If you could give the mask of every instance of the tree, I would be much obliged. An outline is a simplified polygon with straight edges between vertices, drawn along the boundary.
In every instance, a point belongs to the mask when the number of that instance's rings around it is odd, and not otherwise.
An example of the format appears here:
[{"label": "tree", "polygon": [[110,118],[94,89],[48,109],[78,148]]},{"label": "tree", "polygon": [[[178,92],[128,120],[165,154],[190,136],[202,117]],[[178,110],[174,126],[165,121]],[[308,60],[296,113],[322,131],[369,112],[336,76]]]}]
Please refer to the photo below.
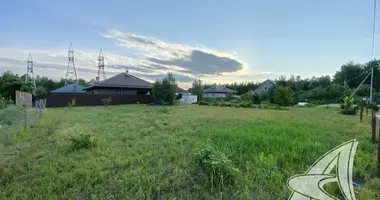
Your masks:
[{"label": "tree", "polygon": [[37,96],[46,95],[48,92],[44,87],[40,86],[38,86],[36,90],[36,94],[35,95]]},{"label": "tree", "polygon": [[253,100],[251,92],[248,92],[244,94],[241,96],[241,98],[243,101],[252,102]]},{"label": "tree", "polygon": [[163,102],[164,104],[173,105],[174,103],[175,98],[175,94],[177,86],[176,81],[172,73],[168,73],[166,77],[161,80],[156,80],[156,81],[153,85],[152,90],[152,94],[155,100]]},{"label": "tree", "polygon": [[198,97],[197,96],[198,101],[202,101],[203,100],[204,92],[204,88],[202,84],[202,82],[199,78],[199,80],[194,80],[193,84],[192,85],[191,92],[193,95],[197,95]]},{"label": "tree", "polygon": [[17,90],[21,90],[22,86],[23,86],[24,82],[18,75],[16,75],[9,71],[8,71],[4,73],[0,79],[0,93],[3,97],[7,98],[11,98],[13,101],[15,97],[15,91]]},{"label": "tree", "polygon": [[292,104],[293,102],[293,92],[290,87],[286,86],[277,86],[275,90],[275,102],[279,105],[284,107]]},{"label": "tree", "polygon": [[252,95],[252,100],[254,104],[260,104],[261,102],[261,96],[259,94],[255,93]]}]

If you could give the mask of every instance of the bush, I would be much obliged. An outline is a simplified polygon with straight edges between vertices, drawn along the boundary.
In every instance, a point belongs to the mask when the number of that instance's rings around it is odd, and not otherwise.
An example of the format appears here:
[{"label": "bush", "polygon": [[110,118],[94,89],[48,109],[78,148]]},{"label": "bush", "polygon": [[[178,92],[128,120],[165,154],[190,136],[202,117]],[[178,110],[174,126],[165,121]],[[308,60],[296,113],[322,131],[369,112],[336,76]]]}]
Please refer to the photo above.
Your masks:
[{"label": "bush", "polygon": [[344,100],[343,106],[340,107],[344,107],[343,108],[341,112],[341,114],[350,115],[356,115],[358,110],[358,106],[355,106],[354,103],[354,99],[351,97],[345,97]]},{"label": "bush", "polygon": [[226,107],[227,105],[227,103],[223,102],[222,102],[218,105],[221,107]]},{"label": "bush", "polygon": [[256,108],[256,107],[253,103],[252,105],[251,103],[250,108]]},{"label": "bush", "polygon": [[8,100],[3,97],[0,95],[0,109],[2,109],[8,107],[8,105],[14,104],[13,103],[13,101],[12,100]]},{"label": "bush", "polygon": [[180,105],[181,101],[180,103],[180,100],[175,100],[174,103],[174,105]]},{"label": "bush", "polygon": [[253,98],[252,100],[252,96],[251,92],[248,92],[244,94],[241,96],[241,99],[244,101],[252,102]]},{"label": "bush", "polygon": [[215,100],[215,98],[209,97],[204,97],[203,100],[205,102],[214,102]]},{"label": "bush", "polygon": [[106,108],[109,104],[110,106],[110,104],[112,101],[112,97],[106,97],[108,98],[103,98],[102,101],[103,104]]},{"label": "bush", "polygon": [[252,100],[254,104],[260,104],[261,102],[261,96],[259,94],[255,93],[254,93],[252,97]]},{"label": "bush", "polygon": [[208,176],[208,178],[212,185],[219,185],[220,183],[227,184],[234,184],[237,180],[241,173],[239,169],[234,167],[232,162],[224,153],[219,151],[212,146],[212,145],[209,139],[207,143],[203,144],[200,148],[195,149],[195,155],[197,159],[197,163],[199,168]]},{"label": "bush", "polygon": [[200,105],[209,106],[212,104],[209,102],[205,101],[201,101],[197,103]]},{"label": "bush", "polygon": [[82,134],[74,137],[70,138],[71,144],[71,148],[72,150],[87,149],[91,148],[96,146],[96,142],[94,137],[88,134]]},{"label": "bush", "polygon": [[211,104],[214,106],[219,106],[219,103],[216,101]]},{"label": "bush", "polygon": [[262,108],[262,105],[260,104],[256,107],[260,109]]},{"label": "bush", "polygon": [[74,98],[72,98],[71,102],[68,103],[68,106],[71,107],[75,107],[76,103],[76,99]]}]

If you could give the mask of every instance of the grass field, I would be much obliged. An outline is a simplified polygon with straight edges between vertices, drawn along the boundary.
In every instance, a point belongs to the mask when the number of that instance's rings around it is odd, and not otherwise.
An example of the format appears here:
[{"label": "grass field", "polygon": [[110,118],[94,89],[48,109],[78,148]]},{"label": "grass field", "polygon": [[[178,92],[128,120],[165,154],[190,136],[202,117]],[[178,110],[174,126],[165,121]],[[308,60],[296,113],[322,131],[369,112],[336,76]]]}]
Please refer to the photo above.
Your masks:
[{"label": "grass field", "polygon": [[[287,179],[294,175],[303,173],[322,155],[339,144],[355,138],[360,142],[355,158],[354,176],[356,182],[365,183],[365,189],[360,191],[359,199],[368,199],[380,197],[380,179],[375,179],[376,169],[376,145],[370,141],[370,126],[367,118],[363,123],[359,123],[359,116],[346,116],[339,114],[333,109],[322,109],[304,108],[285,110],[270,110],[235,108],[205,107],[196,105],[168,107],[160,107],[140,105],[93,107],[82,107],[59,109],[50,109],[44,115],[39,123],[26,130],[21,130],[13,139],[11,144],[0,146],[0,199],[195,199],[287,199],[291,192],[286,186]],[[328,190],[338,194],[336,185],[331,185]]]}]

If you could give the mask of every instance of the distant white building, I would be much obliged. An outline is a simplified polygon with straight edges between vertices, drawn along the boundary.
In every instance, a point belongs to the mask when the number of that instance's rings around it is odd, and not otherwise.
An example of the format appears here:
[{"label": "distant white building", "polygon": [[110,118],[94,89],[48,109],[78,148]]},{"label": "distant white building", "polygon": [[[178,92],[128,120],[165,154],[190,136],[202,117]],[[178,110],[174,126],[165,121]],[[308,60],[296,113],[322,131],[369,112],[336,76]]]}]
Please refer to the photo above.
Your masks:
[{"label": "distant white building", "polygon": [[269,90],[275,86],[275,82],[271,80],[268,79],[266,80],[260,84],[259,85],[255,90],[251,90],[251,92],[252,94],[257,93],[259,94],[265,92],[269,91]]}]

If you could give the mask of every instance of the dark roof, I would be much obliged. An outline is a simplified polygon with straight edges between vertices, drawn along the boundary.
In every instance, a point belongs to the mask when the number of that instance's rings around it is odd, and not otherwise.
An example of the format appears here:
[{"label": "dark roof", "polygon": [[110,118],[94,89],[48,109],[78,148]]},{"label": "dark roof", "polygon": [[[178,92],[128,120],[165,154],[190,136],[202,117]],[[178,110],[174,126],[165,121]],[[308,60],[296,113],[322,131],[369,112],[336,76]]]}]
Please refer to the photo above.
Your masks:
[{"label": "dark roof", "polygon": [[181,88],[177,86],[176,91],[178,93],[187,93],[188,91]]},{"label": "dark roof", "polygon": [[87,88],[83,86],[75,83],[72,84],[69,84],[60,88],[50,91],[50,93],[85,93],[84,89]]},{"label": "dark roof", "polygon": [[98,83],[94,84],[85,89],[86,90],[97,87],[101,87],[126,88],[142,88],[147,89],[152,88],[152,83],[146,81],[132,75],[123,72]]},{"label": "dark roof", "polygon": [[236,93],[236,91],[230,89],[223,86],[217,86],[213,87],[205,89],[205,91],[203,92],[208,93],[230,93],[228,92]]}]

